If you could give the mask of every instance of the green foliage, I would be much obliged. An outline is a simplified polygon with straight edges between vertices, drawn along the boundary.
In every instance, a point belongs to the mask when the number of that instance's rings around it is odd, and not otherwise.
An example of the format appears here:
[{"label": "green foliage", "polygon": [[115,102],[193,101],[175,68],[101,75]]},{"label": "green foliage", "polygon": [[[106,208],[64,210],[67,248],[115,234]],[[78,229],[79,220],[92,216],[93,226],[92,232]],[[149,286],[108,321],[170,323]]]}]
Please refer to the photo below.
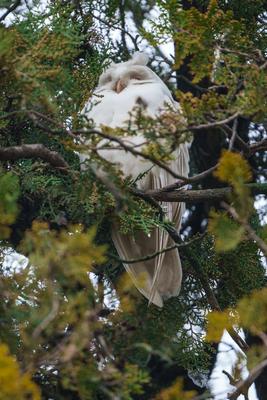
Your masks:
[{"label": "green foliage", "polygon": [[211,233],[213,233],[216,238],[215,247],[218,252],[222,252],[231,250],[236,248],[236,247],[244,237],[244,228],[229,218],[226,213],[221,213],[223,212],[218,213],[214,211],[210,213],[209,229]]},{"label": "green foliage", "polygon": [[230,184],[234,187],[235,191],[238,192],[243,184],[251,180],[252,176],[251,171],[249,165],[247,161],[243,159],[241,155],[237,153],[228,152],[224,152],[222,156],[218,167],[214,174],[217,177],[221,180]]},{"label": "green foliage", "polygon": [[[215,235],[216,240],[215,244],[217,251],[227,251],[235,248],[245,237],[245,224],[251,213],[252,207],[252,203],[248,186],[244,184],[251,179],[252,175],[248,162],[239,154],[231,152],[224,152],[221,158],[217,169],[214,173],[215,176],[221,180],[233,186],[233,195],[230,196],[230,201],[238,212],[238,221],[230,219],[226,213],[212,211],[210,214],[209,231]],[[235,209],[234,212],[236,214]]]},{"label": "green foliage", "polygon": [[214,311],[208,315],[208,332],[206,338],[209,341],[214,341],[219,342],[224,329],[230,329],[234,325],[238,324],[249,330],[254,334],[265,332],[267,328],[267,320],[266,316],[267,306],[267,297],[266,288],[255,291],[244,297],[238,302],[235,315],[231,309],[223,312]]},{"label": "green foliage", "polygon": [[17,202],[19,194],[19,185],[18,178],[10,172],[4,174],[1,170],[0,181],[0,213],[1,217],[0,226],[0,239],[5,239],[9,237],[10,233],[10,225],[15,221],[18,211]]},{"label": "green foliage", "polygon": [[263,290],[255,291],[251,294],[249,296],[245,297],[239,301],[237,309],[239,313],[243,326],[248,329],[255,333],[261,332],[265,332],[267,328],[267,316],[266,318],[267,312],[267,291],[265,287]]},{"label": "green foliage", "polygon": [[164,389],[156,396],[155,400],[189,400],[195,397],[196,392],[194,391],[190,391],[185,393],[183,389],[183,384],[181,380],[182,379],[178,379],[172,386],[166,389]]},{"label": "green foliage", "polygon": [[[150,42],[156,55],[151,65],[162,76],[166,78],[158,45],[171,40],[176,48],[171,72],[177,73],[178,87],[174,91],[184,113],[168,110],[156,120],[144,115],[142,105],[133,112],[127,129],[102,128],[105,134],[122,138],[142,134],[148,141],[142,152],[160,163],[172,161],[172,151],[181,144],[192,139],[191,126],[213,124],[238,113],[238,134],[242,135],[241,125],[253,123],[258,142],[265,137],[256,126],[263,123],[266,115],[266,38],[261,20],[265,1],[235,1],[194,1],[194,6],[183,7],[182,2],[174,0],[144,1],[140,2],[109,0],[72,2],[57,0],[47,4],[44,13],[35,8],[26,10],[8,26],[0,24],[0,147],[39,143],[61,155],[69,166],[67,172],[57,169],[37,158],[1,161],[0,187],[1,241],[0,278],[1,345],[0,350],[0,398],[69,400],[148,399],[167,400],[193,398],[193,390],[185,391],[181,370],[208,376],[216,353],[210,341],[218,341],[224,328],[230,328],[234,322],[255,333],[266,328],[266,280],[257,244],[248,239],[247,225],[251,226],[259,237],[266,240],[266,228],[261,227],[253,209],[253,201],[247,182],[256,181],[255,169],[266,170],[266,160],[257,154],[240,154],[235,151],[223,151],[216,174],[209,180],[196,182],[196,188],[212,188],[217,185],[231,186],[233,190],[222,212],[218,203],[210,214],[209,233],[199,238],[195,233],[201,230],[208,217],[209,204],[193,205],[185,222],[184,236],[195,240],[180,250],[184,276],[180,295],[166,301],[162,310],[150,305],[134,287],[120,262],[108,257],[107,250],[115,252],[111,242],[110,225],[112,221],[119,223],[121,232],[134,235],[141,231],[147,234],[156,226],[165,229],[172,223],[162,219],[156,206],[132,195],[131,190],[142,177],[124,179],[118,166],[101,160],[94,150],[101,138],[85,131],[93,127],[79,113],[95,86],[99,76],[110,60],[127,60],[132,50],[128,45],[132,40],[135,47],[145,38]],[[196,144],[201,143],[201,136],[210,137],[210,147],[202,148],[202,159],[209,162],[215,139],[221,150],[227,146],[234,120],[229,123],[195,132]],[[218,162],[202,167],[192,147],[191,160],[196,174]],[[215,296],[224,313],[210,313],[212,303],[207,286]],[[249,360],[253,366],[262,358],[261,347],[250,350]],[[76,151],[88,154],[87,170],[81,171]],[[136,27],[138,35],[126,35],[125,15]],[[179,74],[186,74],[193,91],[183,90]],[[161,14],[147,25],[148,14],[157,5]],[[99,168],[107,174],[107,184],[95,176]],[[190,219],[196,207],[198,229]],[[233,148],[238,151],[243,142],[237,138]],[[229,215],[229,206],[237,212],[236,220]],[[249,145],[252,139],[244,134],[241,139]],[[119,41],[113,34],[115,27],[121,36]],[[20,251],[27,259],[13,253],[13,249]],[[2,2],[0,7],[7,7],[9,2]]]}]

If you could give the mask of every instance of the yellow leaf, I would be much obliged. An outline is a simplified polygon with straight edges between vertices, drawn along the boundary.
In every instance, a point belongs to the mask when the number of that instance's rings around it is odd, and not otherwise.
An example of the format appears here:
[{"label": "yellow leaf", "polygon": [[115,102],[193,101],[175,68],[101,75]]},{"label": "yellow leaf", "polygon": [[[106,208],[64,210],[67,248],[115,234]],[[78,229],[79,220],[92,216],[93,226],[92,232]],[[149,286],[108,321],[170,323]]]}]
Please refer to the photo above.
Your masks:
[{"label": "yellow leaf", "polygon": [[226,182],[235,186],[251,180],[252,178],[252,174],[248,162],[238,153],[228,151],[224,151],[220,159],[218,168],[214,173],[215,176],[222,181]]},{"label": "yellow leaf", "polygon": [[208,314],[207,320],[208,318],[208,327],[207,331],[206,340],[212,342],[219,342],[221,339],[224,329],[228,329],[227,330],[231,329],[233,324],[236,323],[236,318],[227,311],[222,312],[218,311],[213,311]]},{"label": "yellow leaf", "polygon": [[219,252],[223,252],[233,250],[240,242],[243,238],[244,232],[244,227],[240,226],[234,221],[229,218],[225,213],[219,213],[213,210],[210,213],[210,218],[208,228],[209,232],[214,235],[215,239],[215,250]]},{"label": "yellow leaf", "polygon": [[240,300],[237,307],[237,310],[240,316],[241,325],[248,329],[253,333],[256,333],[260,331],[267,331],[267,288],[263,288],[263,289],[255,291],[250,295]]},{"label": "yellow leaf", "polygon": [[15,358],[9,354],[8,347],[4,344],[0,344],[0,400],[41,400],[40,392],[38,386],[32,381],[28,373],[22,374],[19,369],[19,366]]},{"label": "yellow leaf", "polygon": [[194,391],[186,391],[186,393],[183,389],[183,380],[180,378],[178,378],[173,385],[168,388],[161,390],[159,394],[157,394],[154,400],[189,400],[196,396],[196,392]]}]

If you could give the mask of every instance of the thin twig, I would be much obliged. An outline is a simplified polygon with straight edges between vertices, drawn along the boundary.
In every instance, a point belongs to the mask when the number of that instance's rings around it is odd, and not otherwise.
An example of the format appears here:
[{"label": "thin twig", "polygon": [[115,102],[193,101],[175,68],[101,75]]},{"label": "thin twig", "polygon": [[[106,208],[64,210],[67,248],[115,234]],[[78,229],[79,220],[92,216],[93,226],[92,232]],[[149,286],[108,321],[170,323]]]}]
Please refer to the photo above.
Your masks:
[{"label": "thin twig", "polygon": [[185,181],[188,179],[187,177],[180,175],[174,172],[174,171],[161,161],[156,159],[145,153],[141,152],[137,150],[131,146],[127,145],[121,138],[108,134],[97,129],[91,129],[89,130],[80,130],[72,131],[78,134],[82,135],[91,134],[89,135],[95,134],[103,138],[119,144],[126,152],[129,152],[134,155],[150,161],[158,166],[167,172],[172,176],[177,179],[179,179]]},{"label": "thin twig", "polygon": [[39,336],[40,336],[41,332],[45,330],[48,325],[55,319],[58,313],[59,307],[59,301],[57,296],[55,295],[52,302],[52,306],[50,311],[49,313],[34,330],[31,337],[36,338]]},{"label": "thin twig", "polygon": [[136,51],[138,51],[139,50],[137,42],[139,37],[139,35],[135,35],[137,36],[135,37],[129,32],[125,29],[118,25],[110,23],[106,21],[100,17],[95,15],[96,14],[91,13],[91,14],[93,17],[95,19],[107,26],[108,28],[112,29],[116,29],[122,32],[123,34],[128,36],[131,40],[133,44]]},{"label": "thin twig", "polygon": [[111,258],[116,259],[116,260],[126,264],[134,264],[139,262],[146,261],[156,258],[159,255],[168,252],[172,250],[186,247],[192,244],[192,243],[201,239],[205,236],[206,233],[204,233],[187,242],[176,243],[176,244],[167,247],[157,252],[155,252],[146,256],[134,259],[126,260],[116,256],[116,255],[109,253],[108,254]]},{"label": "thin twig", "polygon": [[231,138],[230,139],[228,150],[231,151],[233,148],[237,133],[238,118],[236,118],[233,123],[232,134]]},{"label": "thin twig", "polygon": [[0,18],[0,22],[4,21],[7,16],[12,12],[15,11],[16,8],[20,5],[21,1],[22,0],[16,0],[7,10]]},{"label": "thin twig", "polygon": [[96,168],[93,164],[89,164],[89,167],[95,175],[97,179],[99,179],[102,183],[108,190],[113,196],[116,202],[116,212],[120,212],[123,209],[123,205],[126,199],[126,198],[122,191],[117,187],[106,173],[101,168],[97,167]]},{"label": "thin twig", "polygon": [[251,144],[249,147],[249,154],[252,155],[259,151],[263,151],[267,150],[267,139],[264,139],[256,143]]},{"label": "thin twig", "polygon": [[[184,252],[195,272],[197,277],[201,283],[203,288],[205,292],[209,303],[213,311],[214,310],[221,311],[221,309],[217,299],[209,284],[208,279],[203,272],[201,267],[197,259],[193,258],[191,254],[185,246]],[[229,333],[232,338],[237,344],[244,352],[248,350],[248,346],[244,340],[237,333],[234,328],[229,330]],[[169,229],[167,226],[166,229],[170,236],[173,240],[175,242],[179,241],[179,236],[175,229]]]},{"label": "thin twig", "polygon": [[146,194],[148,194],[152,196],[154,195],[158,195],[159,193],[163,193],[170,192],[176,189],[178,189],[187,184],[196,183],[204,179],[212,174],[214,170],[218,167],[218,163],[216,165],[198,174],[191,177],[184,177],[184,179],[183,179],[159,189],[150,190],[146,191]]},{"label": "thin twig", "polygon": [[240,112],[239,111],[237,112],[231,116],[223,120],[211,122],[206,124],[202,124],[194,126],[188,126],[188,129],[194,131],[202,130],[203,129],[207,129],[219,126],[228,124],[230,122],[240,116]]},{"label": "thin twig", "polygon": [[254,368],[251,371],[246,379],[239,382],[236,386],[236,390],[228,396],[228,400],[236,400],[241,394],[245,394],[247,393],[249,388],[263,371],[267,366],[267,359],[266,359],[260,363]]}]

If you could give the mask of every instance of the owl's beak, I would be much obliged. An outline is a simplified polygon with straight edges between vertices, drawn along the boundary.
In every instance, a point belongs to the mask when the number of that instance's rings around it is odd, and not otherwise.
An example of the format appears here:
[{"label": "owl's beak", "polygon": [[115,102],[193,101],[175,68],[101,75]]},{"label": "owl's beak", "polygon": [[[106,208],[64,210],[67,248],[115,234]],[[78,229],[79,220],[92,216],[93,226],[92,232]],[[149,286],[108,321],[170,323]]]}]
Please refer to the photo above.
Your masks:
[{"label": "owl's beak", "polygon": [[125,87],[125,86],[121,80],[119,79],[116,83],[115,87],[115,91],[118,93],[120,93]]}]

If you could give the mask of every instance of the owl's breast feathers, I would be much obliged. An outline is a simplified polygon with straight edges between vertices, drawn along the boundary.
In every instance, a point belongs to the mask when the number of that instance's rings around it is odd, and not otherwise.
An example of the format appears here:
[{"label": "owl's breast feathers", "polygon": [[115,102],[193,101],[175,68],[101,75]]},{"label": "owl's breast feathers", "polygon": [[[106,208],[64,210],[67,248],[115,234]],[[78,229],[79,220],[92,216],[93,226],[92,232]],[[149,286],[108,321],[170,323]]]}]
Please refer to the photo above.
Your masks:
[{"label": "owl's breast feathers", "polygon": [[[128,85],[125,89],[118,93],[114,90],[103,88],[97,88],[94,95],[84,108],[83,112],[88,118],[92,119],[97,127],[101,127],[101,125],[107,126],[111,128],[127,128],[129,120],[134,111],[139,107],[143,107],[144,115],[154,118],[158,116],[167,106],[177,110],[178,108],[166,86],[158,80],[146,80],[144,81],[136,81]],[[116,149],[99,149],[98,154],[104,159],[112,163],[118,163],[124,175],[135,177],[150,169],[153,165],[151,161],[138,157],[126,151],[122,148],[117,147]],[[147,140],[138,134],[135,136],[124,137],[123,139],[128,145],[135,146],[139,146],[137,150],[141,150],[141,144]],[[108,141],[104,140],[99,143],[99,147],[103,147]]]},{"label": "owl's breast feathers", "polygon": [[129,121],[130,115],[136,107],[140,106],[140,103],[143,103],[145,110],[144,109],[145,114],[153,118],[159,115],[167,105],[176,109],[172,98],[162,85],[156,81],[139,81],[141,82],[129,84],[124,90],[117,94],[114,90],[100,88],[96,90],[94,95],[86,105],[82,113],[86,115],[88,118],[93,119],[96,126],[105,125],[114,128],[127,126],[127,121]]}]

